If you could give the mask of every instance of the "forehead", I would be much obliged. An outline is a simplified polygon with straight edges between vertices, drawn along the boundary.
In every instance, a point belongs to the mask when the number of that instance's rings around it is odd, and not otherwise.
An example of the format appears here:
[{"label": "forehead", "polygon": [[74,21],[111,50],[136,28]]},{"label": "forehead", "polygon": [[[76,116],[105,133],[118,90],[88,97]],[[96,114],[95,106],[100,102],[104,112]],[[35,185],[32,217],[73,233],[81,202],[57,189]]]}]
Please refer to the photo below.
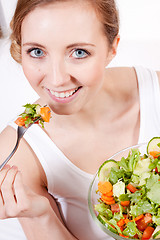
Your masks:
[{"label": "forehead", "polygon": [[24,19],[22,23],[22,41],[29,40],[34,40],[33,38],[44,40],[48,36],[55,38],[61,37],[67,41],[67,39],[74,36],[75,41],[80,39],[78,38],[84,39],[89,41],[90,39],[98,37],[99,33],[103,35],[103,26],[96,14],[94,9],[91,4],[86,1],[80,1],[76,0],[78,1],[57,2],[56,3],[38,7],[29,13]]}]

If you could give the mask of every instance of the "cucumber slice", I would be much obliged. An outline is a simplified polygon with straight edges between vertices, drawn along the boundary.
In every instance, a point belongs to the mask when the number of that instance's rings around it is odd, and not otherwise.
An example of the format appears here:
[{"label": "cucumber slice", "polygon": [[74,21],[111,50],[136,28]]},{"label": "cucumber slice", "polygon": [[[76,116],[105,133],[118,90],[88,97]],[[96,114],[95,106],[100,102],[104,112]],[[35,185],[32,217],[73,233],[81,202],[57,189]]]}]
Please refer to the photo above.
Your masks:
[{"label": "cucumber slice", "polygon": [[155,151],[160,152],[160,137],[153,137],[149,142],[147,146],[147,151],[148,155],[151,151]]},{"label": "cucumber slice", "polygon": [[98,214],[97,219],[105,226],[107,223],[107,219],[103,216],[100,214]]},{"label": "cucumber slice", "polygon": [[108,230],[116,234],[118,233],[118,231],[110,225],[105,217],[100,214],[97,216],[97,218],[103,225],[107,227]]},{"label": "cucumber slice", "polygon": [[118,169],[119,168],[118,164],[115,160],[111,159],[109,160],[107,160],[99,167],[98,174],[99,181],[104,181],[108,180],[111,168],[114,167]]},{"label": "cucumber slice", "polygon": [[153,239],[160,238],[160,230],[153,235]]}]

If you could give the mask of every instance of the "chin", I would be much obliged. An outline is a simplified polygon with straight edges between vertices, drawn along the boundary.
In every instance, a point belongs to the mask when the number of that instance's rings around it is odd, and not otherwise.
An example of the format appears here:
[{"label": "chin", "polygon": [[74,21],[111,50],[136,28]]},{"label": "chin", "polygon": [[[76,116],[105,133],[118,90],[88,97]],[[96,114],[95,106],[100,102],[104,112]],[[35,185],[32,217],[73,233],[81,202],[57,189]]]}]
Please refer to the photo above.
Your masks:
[{"label": "chin", "polygon": [[58,115],[72,115],[78,112],[79,110],[78,109],[74,109],[70,107],[66,108],[68,107],[63,107],[57,108],[54,106],[51,107],[51,108],[54,113]]}]

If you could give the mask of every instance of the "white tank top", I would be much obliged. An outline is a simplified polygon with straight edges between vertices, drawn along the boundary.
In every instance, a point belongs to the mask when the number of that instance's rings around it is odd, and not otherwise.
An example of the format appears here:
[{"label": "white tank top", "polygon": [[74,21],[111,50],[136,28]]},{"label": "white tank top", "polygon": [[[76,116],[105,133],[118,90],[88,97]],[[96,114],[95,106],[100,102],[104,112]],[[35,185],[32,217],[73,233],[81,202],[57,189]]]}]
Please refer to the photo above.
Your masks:
[{"label": "white tank top", "polygon": [[[62,152],[38,125],[34,125],[25,133],[24,137],[31,147],[37,156],[45,172],[48,183],[48,190],[51,195],[53,195],[61,211],[62,217],[68,229],[80,240],[95,240],[112,239],[99,229],[95,222],[91,218],[88,208],[88,189],[94,175],[84,172],[73,164]],[[138,143],[145,142],[154,136],[160,136],[160,95],[158,79],[156,72],[151,70],[140,67],[135,67],[139,84],[140,104],[140,130]],[[12,122],[10,125],[16,128],[17,126]]]},{"label": "white tank top", "polygon": [[141,143],[149,141],[152,137],[156,136],[160,136],[160,89],[158,77],[156,72],[152,70],[143,68],[144,67],[135,67],[135,68],[137,75],[138,83],[139,87],[140,107],[140,126],[139,139],[138,143]]}]

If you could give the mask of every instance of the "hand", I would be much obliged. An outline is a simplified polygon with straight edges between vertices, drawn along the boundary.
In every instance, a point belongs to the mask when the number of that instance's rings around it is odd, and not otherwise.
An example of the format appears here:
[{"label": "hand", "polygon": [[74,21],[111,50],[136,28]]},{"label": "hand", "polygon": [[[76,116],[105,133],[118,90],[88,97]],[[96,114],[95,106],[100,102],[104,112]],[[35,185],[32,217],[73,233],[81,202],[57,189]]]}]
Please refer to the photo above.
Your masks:
[{"label": "hand", "polygon": [[0,172],[0,219],[4,219],[14,217],[27,217],[31,218],[38,217],[44,215],[47,211],[49,206],[49,202],[47,198],[43,196],[39,195],[35,193],[29,188],[23,184],[22,177],[21,173],[19,172],[17,167],[15,166],[11,167],[7,164]]},{"label": "hand", "polygon": [[22,176],[17,167],[13,166],[13,167],[6,165],[0,172],[0,219],[12,218],[15,217],[19,218],[20,222],[22,226],[27,239],[32,240],[49,240],[53,238],[61,240],[74,240],[76,239],[66,228],[57,216],[51,207],[50,203],[47,197],[42,196],[35,193],[28,187],[23,184]]}]

